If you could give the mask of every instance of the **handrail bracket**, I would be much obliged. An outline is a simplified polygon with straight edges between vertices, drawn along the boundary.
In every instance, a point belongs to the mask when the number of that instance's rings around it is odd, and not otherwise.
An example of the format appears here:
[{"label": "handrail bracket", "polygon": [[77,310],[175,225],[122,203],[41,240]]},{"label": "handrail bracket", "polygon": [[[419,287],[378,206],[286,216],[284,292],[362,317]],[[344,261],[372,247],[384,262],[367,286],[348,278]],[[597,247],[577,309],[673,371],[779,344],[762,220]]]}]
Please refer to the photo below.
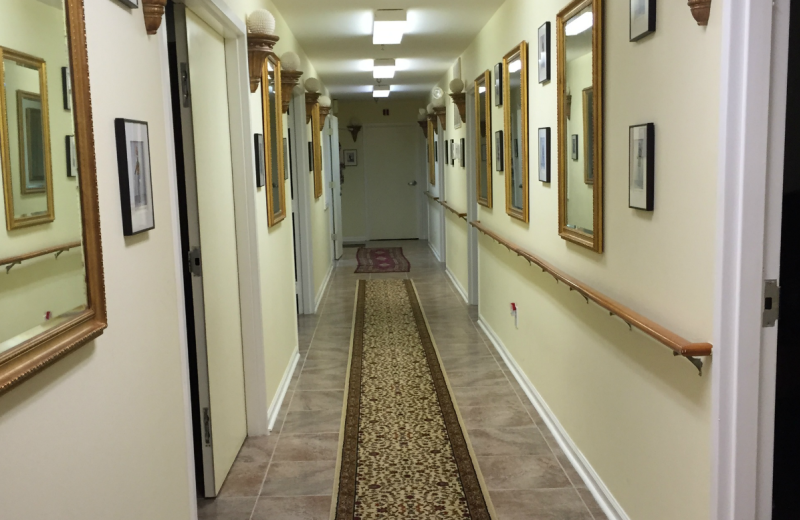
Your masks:
[{"label": "handrail bracket", "polygon": [[[704,363],[700,358],[692,356],[682,356],[695,366],[698,370],[700,376],[702,376],[702,371]],[[679,356],[682,354],[675,352],[672,354],[675,356]]]},{"label": "handrail bracket", "polygon": [[8,274],[13,267],[22,263],[21,261],[18,261],[7,265],[6,268],[6,273]]}]

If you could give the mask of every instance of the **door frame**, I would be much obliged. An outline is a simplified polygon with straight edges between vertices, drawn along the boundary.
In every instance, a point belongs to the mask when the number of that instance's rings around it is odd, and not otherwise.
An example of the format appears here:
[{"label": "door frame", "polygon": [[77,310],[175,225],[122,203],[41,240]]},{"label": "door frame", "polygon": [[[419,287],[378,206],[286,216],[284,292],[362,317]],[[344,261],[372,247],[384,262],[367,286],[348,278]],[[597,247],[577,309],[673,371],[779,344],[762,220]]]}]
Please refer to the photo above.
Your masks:
[{"label": "door frame", "polygon": [[771,520],[771,508],[777,328],[762,328],[761,319],[764,278],[779,278],[780,225],[788,46],[789,0],[730,0],[722,4],[722,63],[720,79],[720,111],[716,264],[713,382],[711,519],[720,520]]},{"label": "door frame", "polygon": [[341,191],[339,154],[338,117],[331,113],[326,117],[323,132],[323,151],[324,169],[327,175],[324,189],[329,217],[329,228],[332,242],[331,253],[331,260],[334,265],[341,256],[336,257],[343,245],[343,236],[341,220],[337,229],[336,223],[337,219],[337,210],[341,216]]},{"label": "door frame", "polygon": [[467,88],[467,110],[465,152],[467,175],[467,208],[468,230],[468,305],[479,305],[479,240],[478,231],[470,223],[479,220],[477,194],[475,154],[476,130],[475,96],[474,83]]},{"label": "door frame", "polygon": [[[445,130],[441,123],[438,117],[436,123],[439,133],[438,168],[434,168],[437,181],[439,201],[447,202],[447,196],[445,168],[445,148],[449,145]],[[440,248],[441,262],[446,268],[447,262],[447,245],[446,222],[446,212],[443,207],[439,207],[439,212],[440,244]]]}]

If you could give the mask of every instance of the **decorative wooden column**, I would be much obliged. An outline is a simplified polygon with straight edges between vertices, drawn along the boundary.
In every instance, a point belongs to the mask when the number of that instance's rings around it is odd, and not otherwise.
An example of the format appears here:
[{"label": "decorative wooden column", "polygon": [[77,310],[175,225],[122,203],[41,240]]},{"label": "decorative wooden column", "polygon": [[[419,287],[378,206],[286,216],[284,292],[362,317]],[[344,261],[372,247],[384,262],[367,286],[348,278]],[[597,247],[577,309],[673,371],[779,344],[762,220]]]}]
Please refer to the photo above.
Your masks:
[{"label": "decorative wooden column", "polygon": [[435,107],[434,110],[435,115],[438,116],[440,123],[441,121],[442,130],[446,130],[446,124],[447,120],[446,115],[446,107]]},{"label": "decorative wooden column", "polygon": [[438,134],[438,130],[437,117],[435,113],[433,114],[429,114],[428,117],[428,121],[432,123],[433,128],[436,134]]},{"label": "decorative wooden column", "polygon": [[321,94],[319,93],[306,92],[305,96],[306,100],[306,116],[307,124],[311,122],[313,108],[318,102],[318,100]]},{"label": "decorative wooden column", "polygon": [[269,55],[273,53],[273,47],[280,39],[277,35],[273,35],[248,33],[247,38],[248,47],[249,69],[251,93],[255,93],[260,85],[264,62]]},{"label": "decorative wooden column", "polygon": [[167,0],[142,0],[143,13],[147,34],[152,35],[156,34],[162,22],[163,17]]},{"label": "decorative wooden column", "polygon": [[458,94],[451,93],[450,96],[453,100],[454,104],[457,106],[461,120],[465,123],[466,121],[466,93],[456,93]]},{"label": "decorative wooden column", "polygon": [[328,107],[322,106],[320,105],[319,109],[320,117],[319,130],[320,132],[324,130],[324,127],[326,119],[330,112],[331,108],[332,107]]},{"label": "decorative wooden column", "polygon": [[426,139],[428,138],[428,122],[427,117],[426,119],[422,121],[418,121],[418,123],[422,129],[423,132]]},{"label": "decorative wooden column", "polygon": [[294,87],[299,84],[299,80],[303,73],[302,71],[293,71],[281,70],[281,87],[282,107],[283,113],[288,113]]},{"label": "decorative wooden column", "polygon": [[703,26],[707,26],[710,15],[711,0],[688,0],[688,6],[690,7],[692,14],[698,25]]}]

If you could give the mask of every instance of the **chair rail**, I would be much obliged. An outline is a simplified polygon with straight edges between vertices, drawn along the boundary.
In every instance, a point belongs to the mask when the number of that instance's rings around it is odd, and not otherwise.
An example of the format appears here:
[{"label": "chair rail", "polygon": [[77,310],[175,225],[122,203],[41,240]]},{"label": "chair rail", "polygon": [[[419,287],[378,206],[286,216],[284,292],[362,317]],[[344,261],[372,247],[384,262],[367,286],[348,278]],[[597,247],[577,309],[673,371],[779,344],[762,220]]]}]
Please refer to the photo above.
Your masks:
[{"label": "chair rail", "polygon": [[436,201],[446,209],[465,221],[467,220],[467,213],[462,213],[457,210],[451,206],[445,201],[438,200]]},{"label": "chair rail", "polygon": [[62,253],[82,245],[82,241],[77,241],[68,243],[15,256],[4,258],[0,258],[0,266],[6,266],[6,272],[8,273],[14,265],[20,264],[24,261],[28,260],[49,254],[55,253],[56,259]]}]

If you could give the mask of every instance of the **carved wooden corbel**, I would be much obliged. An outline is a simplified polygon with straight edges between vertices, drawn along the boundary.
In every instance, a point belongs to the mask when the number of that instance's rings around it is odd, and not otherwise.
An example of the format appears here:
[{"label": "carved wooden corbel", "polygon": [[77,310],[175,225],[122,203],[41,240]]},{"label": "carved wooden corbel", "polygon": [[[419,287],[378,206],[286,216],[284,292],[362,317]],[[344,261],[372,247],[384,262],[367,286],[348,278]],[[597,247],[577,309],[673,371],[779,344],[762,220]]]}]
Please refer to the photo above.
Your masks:
[{"label": "carved wooden corbel", "polygon": [[422,129],[423,132],[426,139],[428,138],[428,123],[427,119],[423,121],[419,121],[418,123]]},{"label": "carved wooden corbel", "polygon": [[446,115],[446,107],[435,107],[434,110],[435,115],[438,116],[440,122],[442,127],[442,130],[446,130],[446,124],[447,120]]},{"label": "carved wooden corbel", "polygon": [[457,106],[461,120],[462,122],[466,123],[466,93],[451,93],[450,96],[453,100],[454,104]]},{"label": "carved wooden corbel", "polygon": [[318,100],[321,94],[319,93],[306,92],[305,96],[306,102],[306,118],[307,124],[311,122],[313,108],[318,102]]},{"label": "carved wooden corbel", "polygon": [[436,134],[438,134],[439,133],[436,114],[435,113],[433,114],[429,114],[428,117],[428,121],[430,121]]},{"label": "carved wooden corbel", "polygon": [[688,5],[690,8],[693,16],[699,26],[707,26],[709,21],[711,5],[711,0],[688,0]]},{"label": "carved wooden corbel", "polygon": [[155,35],[161,25],[167,0],[142,0],[143,13],[146,30],[148,35]]},{"label": "carved wooden corbel", "polygon": [[255,93],[260,85],[264,62],[269,55],[273,53],[273,48],[280,38],[275,35],[260,34],[248,33],[247,37],[250,83],[251,93]]},{"label": "carved wooden corbel", "polygon": [[299,84],[299,80],[303,73],[302,71],[293,71],[281,70],[281,87],[282,107],[283,113],[288,113],[290,104],[293,94],[293,88]]},{"label": "carved wooden corbel", "polygon": [[332,107],[328,107],[320,106],[319,109],[320,116],[319,129],[320,132],[324,130],[325,123],[326,119],[330,112],[331,108]]}]

